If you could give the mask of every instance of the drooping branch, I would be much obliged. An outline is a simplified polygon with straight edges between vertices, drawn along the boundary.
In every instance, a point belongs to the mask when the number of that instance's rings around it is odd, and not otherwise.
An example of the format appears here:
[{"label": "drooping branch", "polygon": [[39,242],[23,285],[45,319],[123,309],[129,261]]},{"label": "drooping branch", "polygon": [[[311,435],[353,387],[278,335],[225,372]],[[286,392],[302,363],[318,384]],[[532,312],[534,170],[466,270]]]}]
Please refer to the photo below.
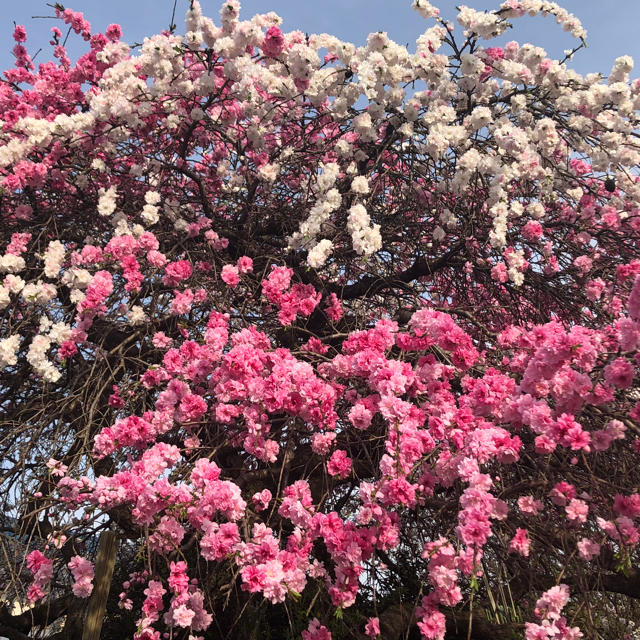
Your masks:
[{"label": "drooping branch", "polygon": [[353,283],[345,286],[329,285],[329,290],[338,294],[342,300],[352,300],[357,298],[373,296],[379,292],[401,286],[414,281],[421,277],[429,276],[448,266],[452,266],[452,261],[464,245],[464,240],[459,240],[448,250],[436,259],[428,261],[422,256],[418,257],[411,266],[398,274],[387,276],[365,276]]}]

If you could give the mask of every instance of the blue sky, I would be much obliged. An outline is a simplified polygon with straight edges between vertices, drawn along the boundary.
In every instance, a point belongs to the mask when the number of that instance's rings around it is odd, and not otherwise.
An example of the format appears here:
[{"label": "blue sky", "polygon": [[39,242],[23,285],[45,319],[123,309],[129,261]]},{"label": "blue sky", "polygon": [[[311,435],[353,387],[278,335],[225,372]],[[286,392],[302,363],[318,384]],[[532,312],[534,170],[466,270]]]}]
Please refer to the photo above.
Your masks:
[{"label": "blue sky", "polygon": [[[247,18],[258,12],[276,11],[284,20],[283,30],[299,29],[306,32],[328,32],[358,45],[363,44],[369,32],[383,30],[399,43],[412,45],[419,34],[433,23],[420,18],[410,7],[411,0],[243,0],[241,16]],[[588,32],[588,48],[577,55],[572,66],[582,73],[597,71],[607,74],[615,57],[627,54],[637,59],[638,66],[631,77],[640,76],[640,39],[637,34],[640,21],[640,3],[636,0],[569,0],[559,3],[580,18]],[[132,43],[168,27],[174,0],[71,0],[63,4],[84,13],[94,30],[103,30],[109,23],[118,22],[123,28],[125,41]],[[3,0],[0,15],[0,64],[4,70],[13,64],[11,35],[14,22],[26,25],[29,37],[27,44],[32,56],[42,45],[43,51],[36,57],[36,62],[49,59],[50,51],[48,44],[50,28],[58,22],[54,20],[31,18],[37,15],[53,15],[53,10],[46,6],[45,0],[22,0],[15,2]],[[552,57],[562,57],[564,49],[571,48],[575,41],[556,24],[551,17],[543,18],[524,18],[514,21],[514,29],[508,31],[506,40],[529,42],[544,47]],[[456,0],[431,0],[448,17],[454,19]],[[204,12],[218,22],[219,0],[201,0]],[[178,0],[176,19],[180,33],[184,32],[183,19],[189,0]],[[478,9],[496,8],[500,2],[465,0],[468,5]],[[77,36],[70,39],[69,49],[72,56],[83,51],[81,39]]]}]

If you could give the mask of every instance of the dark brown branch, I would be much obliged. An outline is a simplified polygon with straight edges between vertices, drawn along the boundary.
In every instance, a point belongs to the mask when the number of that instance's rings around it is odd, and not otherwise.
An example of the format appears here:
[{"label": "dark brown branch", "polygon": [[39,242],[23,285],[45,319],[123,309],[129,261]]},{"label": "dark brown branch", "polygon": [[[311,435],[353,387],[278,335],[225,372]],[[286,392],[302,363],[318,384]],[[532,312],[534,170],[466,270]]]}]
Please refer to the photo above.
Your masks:
[{"label": "dark brown branch", "polygon": [[74,598],[73,594],[68,595],[32,608],[16,616],[12,616],[5,606],[0,607],[0,632],[10,638],[9,634],[4,632],[1,627],[5,626],[12,629],[17,632],[29,632],[33,627],[40,626],[46,626],[68,612]]},{"label": "dark brown branch", "polygon": [[0,636],[4,636],[10,640],[31,640],[28,636],[17,630],[4,624],[0,624]]},{"label": "dark brown branch", "polygon": [[430,275],[446,266],[450,261],[460,250],[464,244],[464,240],[459,240],[446,252],[436,259],[428,262],[422,255],[407,269],[395,275],[387,277],[369,275],[354,283],[343,287],[334,285],[329,288],[344,300],[350,300],[364,295],[371,296],[383,290],[393,288],[414,281],[421,277]]}]

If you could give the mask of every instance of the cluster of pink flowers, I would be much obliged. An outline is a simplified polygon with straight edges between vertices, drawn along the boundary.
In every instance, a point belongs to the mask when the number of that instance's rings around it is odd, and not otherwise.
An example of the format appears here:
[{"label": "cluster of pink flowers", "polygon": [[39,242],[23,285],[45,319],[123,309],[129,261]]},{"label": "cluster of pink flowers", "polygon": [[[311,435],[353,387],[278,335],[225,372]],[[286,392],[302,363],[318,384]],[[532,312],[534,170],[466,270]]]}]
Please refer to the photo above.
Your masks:
[{"label": "cluster of pink flowers", "polygon": [[262,282],[262,293],[268,301],[278,307],[278,319],[282,325],[288,326],[295,320],[297,315],[308,316],[312,313],[321,300],[322,295],[314,290],[313,285],[297,283],[291,285],[292,269],[285,267],[279,267],[273,266],[266,280]]},{"label": "cluster of pink flowers", "polygon": [[[89,40],[91,36],[91,25],[84,17],[83,13],[74,11],[70,9],[61,9],[56,6],[56,16],[60,18],[74,30],[78,34],[82,35],[85,40]],[[117,25],[111,25],[112,37],[115,33]]]},{"label": "cluster of pink flowers", "polygon": [[85,558],[78,556],[74,556],[67,565],[72,574],[74,582],[72,588],[73,593],[78,597],[85,598],[89,596],[93,589],[94,568],[92,563]]},{"label": "cluster of pink flowers", "polygon": [[564,584],[560,584],[546,591],[536,603],[535,608],[535,615],[542,620],[540,624],[528,622],[525,625],[525,640],[577,640],[583,635],[577,627],[568,627],[565,619],[561,614],[569,599],[569,588]]},{"label": "cluster of pink flowers", "polygon": [[45,556],[42,552],[35,550],[26,555],[26,566],[33,575],[33,581],[28,590],[27,597],[32,602],[36,601],[44,597],[46,588],[53,577],[53,561]]},{"label": "cluster of pink flowers", "polygon": [[[425,638],[442,638],[445,622],[439,606],[454,606],[462,599],[459,578],[475,579],[486,543],[507,515],[510,505],[492,495],[493,482],[480,466],[494,459],[508,465],[518,460],[522,440],[489,420],[529,426],[536,434],[536,449],[541,450],[541,435],[567,449],[599,450],[624,436],[624,425],[614,419],[591,437],[572,414],[555,412],[545,400],[547,394],[563,399],[555,390],[533,386],[534,372],[544,381],[569,371],[598,372],[596,364],[606,348],[601,338],[588,330],[566,332],[553,324],[526,331],[508,331],[499,338],[504,346],[527,345],[521,357],[512,359],[509,366],[521,375],[521,381],[490,367],[478,378],[468,370],[480,358],[469,336],[447,314],[423,309],[414,314],[405,333],[392,321],[380,320],[372,328],[352,333],[342,344],[341,353],[315,368],[284,349],[274,349],[266,335],[251,327],[230,334],[228,317],[211,311],[202,344],[185,337],[177,344],[160,331],[153,336],[154,347],[166,350],[162,364],[141,376],[146,387],[159,387],[154,411],[122,417],[95,437],[94,452],[101,457],[122,449],[143,450],[132,466],[111,476],[77,482],[65,476],[58,482],[65,499],[104,506],[129,505],[136,523],[150,526],[149,551],[163,556],[180,547],[189,526],[199,533],[200,553],[206,560],[220,562],[233,557],[240,569],[243,588],[276,603],[304,589],[309,578],[325,577],[334,606],[349,607],[356,599],[360,575],[375,548],[390,549],[398,542],[397,506],[416,508],[438,483],[447,486],[459,478],[467,485],[460,497],[457,533],[459,547],[445,537],[424,546],[432,592],[420,603],[418,625]],[[164,474],[182,459],[179,446],[155,442],[155,438],[181,424],[186,447],[193,427],[209,412],[230,429],[236,445],[265,462],[273,462],[279,454],[279,441],[270,438],[270,415],[281,412],[300,417],[313,431],[313,452],[327,457],[327,472],[339,482],[351,473],[352,462],[346,450],[336,448],[337,401],[346,399],[348,423],[357,431],[368,430],[378,415],[388,426],[379,482],[361,486],[362,505],[356,524],[316,511],[307,482],[299,481],[284,488],[278,513],[296,527],[283,545],[264,524],[255,524],[250,538],[245,540],[238,525],[248,508],[238,484],[220,479],[220,468],[203,457],[195,462],[189,484],[173,485]],[[167,611],[161,597],[167,590],[161,581],[149,579],[141,624],[150,634],[162,611],[166,625],[203,630],[211,619],[202,606],[202,595],[182,563],[173,563],[167,586],[173,598]],[[605,536],[633,545],[639,538],[633,519],[640,516],[638,494],[614,498],[615,521],[594,517]],[[590,497],[578,494],[573,485],[560,480],[547,495],[552,504],[564,510],[568,523],[577,528],[590,518]],[[528,637],[537,638],[538,626],[560,638],[571,638],[552,594],[538,608],[542,622],[527,629]],[[276,267],[262,287],[268,302],[282,305],[282,295],[290,288],[290,270]],[[91,591],[92,565],[78,556],[68,565],[74,576],[74,593],[86,597]],[[34,555],[32,597],[42,597],[54,563]],[[98,271],[86,290],[89,298],[103,303],[112,281],[106,271]],[[412,363],[391,358],[393,348],[406,355],[435,347],[450,355],[453,366],[440,363],[431,355],[421,355]],[[320,537],[335,560],[333,575],[311,560],[312,544]],[[516,528],[507,549],[528,558],[532,547],[527,528]],[[542,500],[528,494],[517,498],[517,507],[524,517],[535,518],[545,508]],[[422,457],[447,441],[432,468],[416,478],[411,474]],[[599,553],[600,545],[587,537],[578,542],[579,555],[587,561]],[[266,488],[250,498],[256,513],[267,509],[274,497]],[[164,271],[177,283],[192,276],[189,268],[178,266]],[[460,397],[452,396],[450,382],[454,366],[462,375]],[[124,405],[116,387],[109,404],[121,410]],[[371,622],[367,632],[373,637],[376,626]],[[308,633],[324,633],[319,625]]]}]

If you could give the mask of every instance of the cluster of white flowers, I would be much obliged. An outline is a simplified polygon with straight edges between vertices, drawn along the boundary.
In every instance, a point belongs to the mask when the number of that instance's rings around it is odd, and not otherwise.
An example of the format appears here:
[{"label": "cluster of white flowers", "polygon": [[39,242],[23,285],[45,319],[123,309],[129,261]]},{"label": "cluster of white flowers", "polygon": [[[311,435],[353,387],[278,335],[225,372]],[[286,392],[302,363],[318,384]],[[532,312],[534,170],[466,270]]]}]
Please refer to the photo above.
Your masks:
[{"label": "cluster of white flowers", "polygon": [[430,18],[439,16],[439,9],[430,4],[427,0],[413,0],[412,8],[420,14],[424,18]]},{"label": "cluster of white flowers", "polygon": [[44,255],[44,272],[46,277],[51,278],[57,278],[62,267],[66,251],[64,246],[59,240],[54,240],[49,243]]},{"label": "cluster of white flowers", "polygon": [[116,236],[132,235],[131,228],[128,217],[121,211],[119,211],[110,220]]},{"label": "cluster of white flowers", "polygon": [[115,186],[113,186],[108,189],[99,188],[99,198],[97,208],[99,215],[106,217],[112,215],[116,209],[116,203],[117,191]]},{"label": "cluster of white flowers", "polygon": [[21,277],[14,274],[8,274],[4,279],[4,285],[10,292],[15,294],[19,294],[25,285],[25,281]]},{"label": "cluster of white flowers", "polygon": [[461,55],[461,65],[460,70],[464,77],[470,77],[476,79],[482,74],[485,68],[485,63],[476,55],[466,53]]},{"label": "cluster of white flowers", "polygon": [[528,214],[535,220],[539,220],[545,217],[545,209],[543,203],[537,202],[532,202],[527,205],[526,209]]},{"label": "cluster of white flowers", "polygon": [[0,136],[0,167],[5,167],[16,164],[23,159],[36,148],[48,145],[51,141],[53,135],[69,138],[72,142],[77,140],[79,136],[78,132],[88,130],[94,122],[94,114],[86,113],[75,113],[71,115],[63,114],[58,115],[52,120],[41,118],[27,117],[19,119],[12,127],[12,132],[24,134],[22,138],[15,135],[7,135],[4,140]]},{"label": "cluster of white flowers", "polygon": [[185,17],[186,29],[185,41],[191,49],[197,50],[203,43],[204,37],[201,30],[202,26],[202,12],[200,4],[198,1],[192,3],[190,8],[187,12]]},{"label": "cluster of white flowers", "polygon": [[501,5],[501,9],[505,18],[511,18],[520,17],[526,14],[533,17],[538,14],[545,16],[550,14],[555,16],[556,22],[562,26],[563,30],[569,32],[576,38],[586,38],[587,33],[578,19],[556,3],[545,0],[507,0]]},{"label": "cluster of white flowers", "polygon": [[327,239],[323,239],[316,244],[313,248],[309,250],[307,258],[307,263],[310,267],[318,269],[323,266],[333,250],[333,243]]},{"label": "cluster of white flowers", "polygon": [[25,260],[21,256],[9,253],[0,257],[0,273],[16,273],[23,270],[25,267]]},{"label": "cluster of white flowers", "polygon": [[550,118],[543,118],[536,123],[536,126],[532,136],[532,140],[537,143],[538,147],[544,155],[548,156],[554,153],[559,144],[560,140],[554,121]]},{"label": "cluster of white flowers", "polygon": [[131,325],[135,326],[143,324],[147,320],[147,316],[146,316],[142,307],[138,305],[133,305],[127,314],[128,321]]},{"label": "cluster of white flowers", "polygon": [[369,182],[366,176],[356,176],[351,183],[351,191],[356,194],[365,195],[369,193],[370,189]]},{"label": "cluster of white flowers", "polygon": [[371,117],[370,112],[363,112],[354,118],[352,124],[354,130],[359,134],[360,138],[363,142],[370,142],[375,140],[377,136],[377,132]]},{"label": "cluster of white flowers", "polygon": [[524,266],[526,263],[522,249],[508,253],[507,260],[509,267],[507,272],[510,280],[517,287],[521,286],[524,281],[524,275],[522,271]]},{"label": "cluster of white flowers", "polygon": [[305,244],[314,241],[317,236],[322,232],[322,226],[329,218],[331,213],[339,208],[342,202],[342,197],[337,189],[331,188],[324,194],[320,196],[318,200],[311,208],[308,218],[301,223],[299,230],[292,235],[289,242],[290,248],[299,248]]},{"label": "cluster of white flowers", "polygon": [[457,166],[461,171],[470,173],[476,170],[480,165],[482,161],[482,156],[478,150],[472,147],[457,159]]},{"label": "cluster of white flowers", "polygon": [[292,46],[287,53],[287,63],[294,78],[302,80],[308,80],[314,71],[320,67],[320,59],[317,52],[311,47],[300,43]]},{"label": "cluster of white flowers", "polygon": [[336,181],[340,172],[340,168],[338,164],[333,162],[326,163],[321,163],[319,167],[319,173],[316,179],[317,187],[321,192],[325,192],[332,188]]},{"label": "cluster of white flowers", "polygon": [[18,351],[21,339],[20,335],[14,334],[0,341],[0,369],[17,364],[17,351]]},{"label": "cluster of white flowers", "polygon": [[16,138],[13,138],[6,143],[0,146],[0,167],[3,168],[18,162],[30,151],[31,147],[23,141]]},{"label": "cluster of white flowers", "polygon": [[308,252],[307,263],[314,268],[319,268],[325,264],[327,258],[333,250],[333,244],[328,238],[316,242],[317,236],[323,232],[323,225],[329,218],[332,212],[336,211],[342,204],[342,197],[338,189],[334,187],[340,173],[340,166],[334,162],[320,163],[318,175],[316,177],[316,187],[318,191],[317,200],[310,210],[309,215],[300,225],[299,230],[292,235],[289,240],[289,248],[297,249],[303,246],[311,246]]},{"label": "cluster of white flowers", "polygon": [[483,39],[490,39],[501,35],[508,28],[508,22],[495,13],[487,13],[475,10],[465,6],[461,6],[457,16],[457,20],[461,26],[463,26],[467,34],[475,33]]},{"label": "cluster of white flowers", "polygon": [[28,350],[26,358],[29,363],[45,382],[55,382],[60,379],[61,373],[47,357],[47,353],[52,345],[52,341],[49,337],[39,334],[34,336]]},{"label": "cluster of white flowers", "polygon": [[130,46],[120,40],[116,42],[110,42],[105,45],[103,49],[96,54],[96,59],[109,65],[113,65],[121,61],[127,57],[130,51]]},{"label": "cluster of white flowers", "polygon": [[9,288],[3,285],[0,285],[0,310],[4,309],[9,305],[11,301],[9,293],[10,293]]},{"label": "cluster of white flowers", "polygon": [[159,193],[155,191],[147,191],[145,194],[145,205],[141,213],[141,217],[148,226],[151,226],[157,223],[159,219],[158,208],[158,204],[161,198]]},{"label": "cluster of white flowers", "polygon": [[457,225],[457,220],[454,214],[448,208],[444,208],[440,216],[440,220],[442,224],[448,228],[453,228]]},{"label": "cluster of white flowers", "polygon": [[57,294],[57,290],[54,285],[38,280],[36,283],[32,282],[28,283],[22,288],[21,295],[24,300],[28,303],[42,305],[44,305],[55,298]]},{"label": "cluster of white flowers", "polygon": [[476,106],[471,113],[465,120],[465,125],[474,130],[477,130],[487,126],[492,122],[493,118],[491,109],[485,106]]},{"label": "cluster of white flowers", "polygon": [[467,139],[467,133],[464,127],[457,125],[447,125],[438,123],[432,126],[426,139],[425,148],[427,152],[434,160],[440,160],[448,149],[457,147]]},{"label": "cluster of white flowers", "polygon": [[72,335],[72,328],[67,324],[63,322],[59,322],[51,324],[48,330],[48,337],[56,344],[61,344],[66,341],[70,339]]},{"label": "cluster of white flowers", "polygon": [[259,167],[258,172],[260,179],[266,182],[271,183],[275,182],[279,172],[280,168],[278,163],[268,163]]},{"label": "cluster of white flowers", "polygon": [[490,232],[490,242],[491,246],[497,249],[503,248],[506,244],[506,238],[509,210],[507,206],[503,201],[492,206],[489,212],[493,219],[493,226]]},{"label": "cluster of white flowers", "polygon": [[358,203],[354,205],[349,209],[347,221],[347,229],[351,235],[354,249],[358,255],[368,256],[379,250],[382,246],[382,240],[380,232],[380,224],[375,224],[371,225],[370,217],[366,209],[363,205]]},{"label": "cluster of white flowers", "polygon": [[611,85],[617,83],[627,83],[629,79],[629,74],[632,70],[634,66],[634,62],[632,57],[627,55],[619,57],[615,60],[608,78],[608,83]]}]

